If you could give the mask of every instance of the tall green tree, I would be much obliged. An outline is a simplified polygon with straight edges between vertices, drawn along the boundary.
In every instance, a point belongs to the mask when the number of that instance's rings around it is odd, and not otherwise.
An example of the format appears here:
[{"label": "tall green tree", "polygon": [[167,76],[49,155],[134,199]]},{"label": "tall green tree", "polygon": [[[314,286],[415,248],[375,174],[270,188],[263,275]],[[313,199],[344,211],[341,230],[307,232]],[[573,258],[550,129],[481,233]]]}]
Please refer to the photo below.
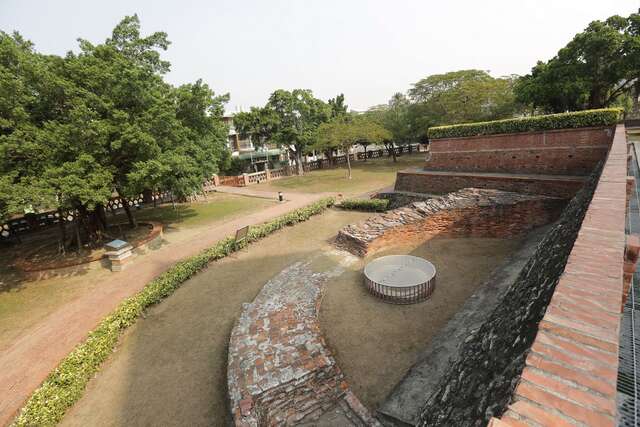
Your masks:
[{"label": "tall green tree", "polygon": [[[104,43],[95,45],[80,39],[80,52],[61,57],[40,55],[20,35],[0,33],[0,182],[2,186],[11,185],[15,190],[11,196],[0,197],[0,214],[5,217],[20,208],[76,210],[76,240],[93,241],[107,225],[103,207],[116,190],[125,201],[145,190],[163,188],[181,197],[199,191],[203,181],[216,171],[226,140],[226,129],[222,122],[223,106],[229,96],[217,96],[201,81],[176,88],[163,81],[163,76],[169,69],[169,63],[161,59],[160,52],[170,46],[166,34],[161,31],[142,38],[137,15],[122,20]],[[128,203],[124,203],[130,222],[135,226],[135,218]]]},{"label": "tall green tree", "polygon": [[389,131],[368,117],[364,116],[353,116],[351,117],[339,117],[329,122],[324,123],[320,125],[315,133],[315,140],[311,147],[314,149],[323,150],[340,148],[345,154],[347,162],[347,178],[352,179],[352,172],[350,158],[350,154],[351,148],[355,145],[360,144],[365,146],[369,144],[378,144],[391,139],[391,135]]},{"label": "tall green tree", "polygon": [[522,77],[518,82],[515,89],[518,100],[531,106],[533,110],[541,110],[545,112],[558,112],[588,108],[600,108],[610,106],[622,95],[630,92],[640,76],[640,49],[639,18],[637,14],[633,14],[629,17],[613,16],[603,21],[592,21],[585,30],[579,33],[548,62],[538,62],[530,74]]}]

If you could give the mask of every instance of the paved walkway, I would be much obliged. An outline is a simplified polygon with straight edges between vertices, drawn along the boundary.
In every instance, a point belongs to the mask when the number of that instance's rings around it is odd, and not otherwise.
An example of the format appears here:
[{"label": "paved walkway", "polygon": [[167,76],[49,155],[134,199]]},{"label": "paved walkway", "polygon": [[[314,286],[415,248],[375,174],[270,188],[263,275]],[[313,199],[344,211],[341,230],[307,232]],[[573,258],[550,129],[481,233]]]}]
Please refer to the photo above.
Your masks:
[{"label": "paved walkway", "polygon": [[[275,205],[266,209],[207,228],[201,229],[196,238],[171,244],[137,259],[133,263],[124,273],[113,273],[98,286],[96,291],[82,296],[53,313],[29,330],[18,340],[0,354],[0,425],[5,425],[10,422],[34,390],[43,382],[46,377],[75,346],[82,341],[91,330],[124,299],[133,295],[143,288],[148,282],[166,270],[179,260],[195,254],[234,232],[243,226],[261,223],[318,200],[328,194],[308,194],[292,193],[286,195],[288,199],[284,203]],[[226,187],[221,190],[249,196],[273,198],[273,193],[261,192],[238,188]]]}]

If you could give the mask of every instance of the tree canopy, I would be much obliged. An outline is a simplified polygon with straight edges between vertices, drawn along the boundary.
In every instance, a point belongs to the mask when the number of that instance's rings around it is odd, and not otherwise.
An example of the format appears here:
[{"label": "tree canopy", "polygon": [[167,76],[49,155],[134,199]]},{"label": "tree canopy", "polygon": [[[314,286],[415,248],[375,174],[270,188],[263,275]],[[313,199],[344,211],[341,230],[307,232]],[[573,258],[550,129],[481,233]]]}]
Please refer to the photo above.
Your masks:
[{"label": "tree canopy", "polygon": [[303,157],[313,140],[314,132],[320,124],[326,122],[332,117],[332,113],[337,114],[344,109],[344,98],[342,94],[332,101],[335,105],[331,106],[327,103],[314,97],[312,91],[307,89],[296,89],[289,91],[279,89],[272,93],[266,105],[260,108],[254,107],[248,112],[239,113],[234,116],[234,124],[242,136],[250,136],[256,141],[266,142],[267,140],[287,150],[291,157],[295,158],[299,174],[303,175]]},{"label": "tree canopy", "polygon": [[315,140],[311,147],[312,149],[326,151],[341,148],[347,157],[348,177],[350,180],[352,174],[349,156],[349,152],[352,147],[357,144],[365,145],[372,144],[380,144],[392,138],[391,133],[382,126],[366,116],[360,115],[355,115],[351,116],[343,116],[322,124],[318,128],[315,134]]},{"label": "tree canopy", "polygon": [[[227,129],[222,122],[223,107],[229,96],[218,96],[202,81],[175,87],[162,80],[170,65],[159,53],[170,45],[166,33],[158,32],[142,38],[139,19],[135,15],[123,19],[104,43],[96,45],[80,39],[78,53],[69,52],[64,58],[36,53],[32,44],[17,34],[0,33],[0,186],[11,185],[15,191],[0,196],[0,214],[6,216],[26,206],[36,209],[76,209],[88,237],[105,225],[99,213],[116,190],[125,200],[147,190],[168,190],[180,198],[200,190],[203,181],[215,173],[225,145]],[[131,222],[135,221],[125,202]]]},{"label": "tree canopy", "polygon": [[559,112],[607,107],[613,105],[619,97],[627,93],[636,85],[635,106],[637,110],[637,99],[640,94],[640,84],[637,80],[640,76],[640,15],[633,14],[627,18],[615,15],[605,20],[591,22],[585,30],[579,33],[549,61],[537,63],[529,74],[519,79],[515,88],[517,99],[534,110],[538,109],[544,112]]}]

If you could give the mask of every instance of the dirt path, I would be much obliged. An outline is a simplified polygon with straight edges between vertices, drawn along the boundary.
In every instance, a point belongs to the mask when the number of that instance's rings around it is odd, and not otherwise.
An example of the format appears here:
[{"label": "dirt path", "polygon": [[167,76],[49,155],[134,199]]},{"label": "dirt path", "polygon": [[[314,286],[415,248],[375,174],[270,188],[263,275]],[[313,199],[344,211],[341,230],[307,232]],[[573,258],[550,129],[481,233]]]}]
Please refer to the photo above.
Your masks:
[{"label": "dirt path", "polygon": [[[210,246],[244,226],[263,222],[308,204],[326,195],[321,193],[315,194],[298,194],[289,194],[286,202],[209,228],[203,228],[193,239],[177,242],[140,257],[123,273],[108,274],[98,283],[93,292],[81,296],[53,313],[31,328],[0,354],[0,425],[4,425],[10,422],[24,402],[68,353],[110,312],[124,299],[138,292],[148,282],[179,260],[194,254]],[[264,197],[273,197],[268,194]]]}]

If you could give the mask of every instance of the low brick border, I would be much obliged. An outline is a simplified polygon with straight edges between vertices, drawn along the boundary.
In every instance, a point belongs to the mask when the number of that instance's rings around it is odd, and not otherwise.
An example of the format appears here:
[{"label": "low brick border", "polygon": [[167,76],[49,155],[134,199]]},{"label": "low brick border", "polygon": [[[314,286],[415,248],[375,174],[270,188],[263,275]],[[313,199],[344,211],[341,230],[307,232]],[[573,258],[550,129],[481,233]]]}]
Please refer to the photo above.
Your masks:
[{"label": "low brick border", "polygon": [[[19,258],[14,261],[13,266],[22,272],[27,273],[52,272],[95,262],[106,258],[108,257],[104,254],[95,254],[85,259],[79,259],[66,261],[52,267],[40,268],[27,261],[23,258]],[[148,235],[134,244],[132,249],[143,250],[150,244],[162,237],[163,230],[163,226],[161,223],[153,221],[147,221],[145,222],[141,222],[137,225],[142,226],[151,225],[151,229]]]},{"label": "low brick border", "polygon": [[565,268],[542,320],[511,403],[500,419],[494,418],[489,422],[490,427],[541,425],[546,426],[614,426],[616,422],[616,384],[618,365],[620,311],[623,298],[623,267],[625,251],[625,221],[627,197],[627,153],[625,129],[621,124],[616,131],[611,149]]},{"label": "low brick border", "polygon": [[327,273],[314,273],[309,267],[309,262],[297,262],[284,270],[266,284],[251,304],[244,304],[242,312],[231,333],[228,354],[227,382],[231,410],[236,426],[291,425],[315,420],[328,410],[338,405],[347,410],[347,416],[354,425],[376,426],[380,425],[352,392],[324,339],[320,328],[318,316],[325,283],[332,277],[342,271],[339,267]]},{"label": "low brick border", "polygon": [[340,230],[335,242],[337,246],[354,254],[362,257],[395,243],[417,240],[423,241],[433,236],[500,237],[508,237],[520,234],[530,229],[552,222],[558,218],[566,204],[566,199],[537,195],[530,195],[486,189],[467,188],[462,190],[408,205],[368,219],[359,223],[349,225]]}]

